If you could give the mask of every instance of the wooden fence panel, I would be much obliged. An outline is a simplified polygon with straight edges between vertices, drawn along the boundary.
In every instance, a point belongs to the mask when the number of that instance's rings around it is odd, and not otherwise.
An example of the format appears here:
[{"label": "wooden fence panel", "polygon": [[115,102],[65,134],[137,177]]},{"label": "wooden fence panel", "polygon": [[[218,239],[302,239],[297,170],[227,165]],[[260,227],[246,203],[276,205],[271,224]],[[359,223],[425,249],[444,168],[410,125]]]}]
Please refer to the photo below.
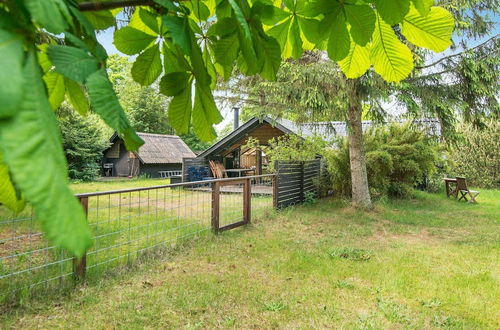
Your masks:
[{"label": "wooden fence panel", "polygon": [[313,193],[316,198],[319,195],[318,186],[321,175],[321,160],[319,159],[308,161],[277,161],[275,164],[275,168],[277,173],[275,189],[275,207],[279,208],[283,208],[291,205],[303,203],[308,193]]}]

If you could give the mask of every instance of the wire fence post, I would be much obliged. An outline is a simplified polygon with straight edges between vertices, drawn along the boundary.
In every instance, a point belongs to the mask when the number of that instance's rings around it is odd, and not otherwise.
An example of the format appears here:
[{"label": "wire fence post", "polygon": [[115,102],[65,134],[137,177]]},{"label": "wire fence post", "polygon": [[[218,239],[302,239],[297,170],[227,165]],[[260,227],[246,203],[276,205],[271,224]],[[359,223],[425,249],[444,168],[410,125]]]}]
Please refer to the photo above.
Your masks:
[{"label": "wire fence post", "polygon": [[[83,256],[80,258],[73,258],[73,272],[74,276],[77,281],[83,280],[85,279],[86,271],[86,251]],[[88,197],[79,197],[80,204],[81,204],[86,216],[87,219],[88,215]]]},{"label": "wire fence post", "polygon": [[213,232],[216,234],[219,232],[219,228],[220,206],[220,183],[218,182],[214,182],[212,188],[212,214],[211,223]]},{"label": "wire fence post", "polygon": [[243,215],[244,221],[246,224],[250,223],[251,219],[251,178],[246,178],[245,181],[243,188]]}]

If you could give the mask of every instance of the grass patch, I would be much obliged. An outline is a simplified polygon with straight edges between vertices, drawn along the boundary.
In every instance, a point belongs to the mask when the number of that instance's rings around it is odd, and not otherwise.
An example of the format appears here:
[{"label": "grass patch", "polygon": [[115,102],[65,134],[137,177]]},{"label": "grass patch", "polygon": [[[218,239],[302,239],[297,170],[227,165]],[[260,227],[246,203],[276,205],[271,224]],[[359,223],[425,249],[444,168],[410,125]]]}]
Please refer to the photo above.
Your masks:
[{"label": "grass patch", "polygon": [[132,271],[118,272],[82,286],[69,295],[28,301],[22,305],[2,307],[0,321],[4,328],[106,328],[110,326],[131,328],[370,328],[433,328],[500,329],[498,314],[500,290],[500,234],[499,229],[500,191],[482,191],[477,205],[456,202],[440,194],[417,193],[413,200],[389,200],[377,204],[373,212],[360,212],[336,200],[320,200],[313,206],[293,208],[279,212],[262,213],[253,217],[251,225],[215,236],[210,234],[196,241],[187,241],[172,252],[154,258],[146,255],[138,261]]},{"label": "grass patch", "polygon": [[347,260],[356,261],[367,261],[371,259],[373,252],[365,249],[361,249],[349,247],[340,247],[342,248],[337,248],[330,252],[330,256],[334,258],[347,259]]}]

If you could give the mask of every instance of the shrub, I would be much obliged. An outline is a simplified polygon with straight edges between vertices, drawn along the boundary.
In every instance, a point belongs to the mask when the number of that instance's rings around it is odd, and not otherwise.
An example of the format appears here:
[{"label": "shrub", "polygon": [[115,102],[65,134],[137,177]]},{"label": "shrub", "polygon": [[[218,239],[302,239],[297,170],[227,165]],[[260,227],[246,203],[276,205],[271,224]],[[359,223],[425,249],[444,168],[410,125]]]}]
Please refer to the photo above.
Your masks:
[{"label": "shrub", "polygon": [[[429,175],[435,171],[436,152],[437,148],[435,143],[427,139],[423,132],[413,129],[408,125],[391,124],[387,126],[372,128],[364,134],[365,146],[365,153],[370,192],[373,197],[381,197],[386,195],[398,197],[406,197],[411,195],[413,186],[422,179],[424,174]],[[338,141],[336,149],[326,152],[326,156],[333,183],[334,190],[344,196],[351,196],[351,180],[348,141],[344,138]]]},{"label": "shrub", "polygon": [[71,108],[63,105],[58,112],[59,125],[61,129],[62,138],[65,154],[68,164],[68,172],[69,178],[73,180],[90,181],[96,178],[99,173],[99,163],[102,158],[102,153],[108,144],[96,122],[95,118],[89,116],[83,119],[78,117]]},{"label": "shrub", "polygon": [[500,179],[499,175],[500,171],[500,121],[492,119],[486,123],[486,127],[479,129],[470,124],[463,124],[459,127],[458,131],[461,135],[454,146],[451,147],[450,156],[452,163],[452,174],[466,177],[470,184],[478,187],[489,188],[500,188]]}]

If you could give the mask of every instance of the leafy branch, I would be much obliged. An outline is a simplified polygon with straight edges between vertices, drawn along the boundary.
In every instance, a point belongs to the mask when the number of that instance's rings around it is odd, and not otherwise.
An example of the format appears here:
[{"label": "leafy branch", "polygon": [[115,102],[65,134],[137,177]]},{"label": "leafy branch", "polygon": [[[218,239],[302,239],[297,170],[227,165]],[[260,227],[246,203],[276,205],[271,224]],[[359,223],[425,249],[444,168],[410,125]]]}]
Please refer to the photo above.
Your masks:
[{"label": "leafy branch", "polygon": [[424,69],[432,67],[437,65],[443,62],[453,58],[462,56],[466,53],[473,51],[477,49],[482,48],[487,45],[491,42],[496,42],[500,34],[497,34],[492,37],[481,43],[473,47],[469,48],[466,49],[458,53],[453,54],[451,55],[445,56],[434,62],[427,65],[421,66],[417,66],[414,68],[419,69]]}]

